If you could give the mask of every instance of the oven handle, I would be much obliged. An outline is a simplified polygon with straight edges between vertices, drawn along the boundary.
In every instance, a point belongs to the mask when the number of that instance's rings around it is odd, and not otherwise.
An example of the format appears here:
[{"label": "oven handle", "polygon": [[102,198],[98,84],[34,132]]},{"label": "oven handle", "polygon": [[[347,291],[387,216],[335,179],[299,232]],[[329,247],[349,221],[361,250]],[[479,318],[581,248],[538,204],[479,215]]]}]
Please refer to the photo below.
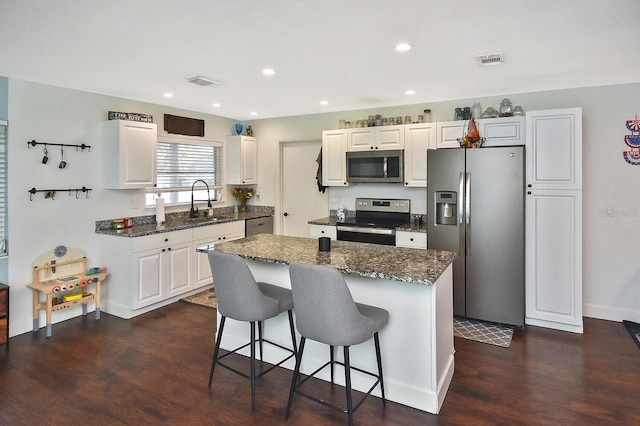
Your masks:
[{"label": "oven handle", "polygon": [[375,234],[382,235],[395,235],[395,229],[386,229],[374,228],[360,227],[340,226],[336,226],[336,231],[341,231],[359,233]]}]

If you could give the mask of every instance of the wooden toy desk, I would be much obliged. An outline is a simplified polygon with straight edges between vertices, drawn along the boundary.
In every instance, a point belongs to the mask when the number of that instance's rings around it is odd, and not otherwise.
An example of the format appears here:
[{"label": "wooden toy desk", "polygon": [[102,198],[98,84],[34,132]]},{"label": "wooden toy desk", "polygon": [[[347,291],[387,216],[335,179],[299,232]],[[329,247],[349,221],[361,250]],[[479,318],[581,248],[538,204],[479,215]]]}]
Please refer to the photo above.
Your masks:
[{"label": "wooden toy desk", "polygon": [[[95,302],[95,319],[100,320],[100,289],[102,281],[107,277],[106,268],[92,268],[88,270],[86,257],[81,250],[57,246],[52,256],[50,251],[38,257],[33,265],[33,282],[27,285],[33,291],[33,332],[39,331],[39,314],[43,309],[46,313],[46,337],[51,337],[51,322],[52,312],[78,305],[82,305],[82,315],[86,316],[88,303]],[[95,285],[95,293],[90,293],[87,287]],[[45,300],[41,301],[41,293]]]}]

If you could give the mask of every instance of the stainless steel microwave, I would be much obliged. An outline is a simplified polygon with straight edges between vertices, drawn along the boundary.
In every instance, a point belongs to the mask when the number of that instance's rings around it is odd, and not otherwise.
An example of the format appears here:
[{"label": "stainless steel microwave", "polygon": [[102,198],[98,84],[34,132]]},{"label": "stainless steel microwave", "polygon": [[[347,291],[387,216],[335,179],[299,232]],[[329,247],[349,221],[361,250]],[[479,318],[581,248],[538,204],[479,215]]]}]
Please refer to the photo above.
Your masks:
[{"label": "stainless steel microwave", "polygon": [[347,166],[347,181],[357,183],[357,182],[384,183],[399,183],[403,182],[403,150],[384,150],[380,151],[372,151],[350,152],[346,152]]}]

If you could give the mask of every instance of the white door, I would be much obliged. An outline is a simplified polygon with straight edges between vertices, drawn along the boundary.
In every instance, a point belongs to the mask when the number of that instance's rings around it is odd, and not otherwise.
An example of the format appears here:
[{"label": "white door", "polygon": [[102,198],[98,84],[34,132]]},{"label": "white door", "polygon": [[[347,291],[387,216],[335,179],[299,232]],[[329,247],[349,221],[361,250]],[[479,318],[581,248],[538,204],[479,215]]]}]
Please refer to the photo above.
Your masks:
[{"label": "white door", "polygon": [[281,209],[275,213],[280,215],[280,234],[289,236],[310,237],[310,231],[309,220],[327,217],[329,213],[328,204],[328,187],[324,193],[319,192],[316,177],[318,166],[317,159],[322,145],[320,140],[307,142],[289,142],[281,144],[281,180],[280,184],[281,192]]}]

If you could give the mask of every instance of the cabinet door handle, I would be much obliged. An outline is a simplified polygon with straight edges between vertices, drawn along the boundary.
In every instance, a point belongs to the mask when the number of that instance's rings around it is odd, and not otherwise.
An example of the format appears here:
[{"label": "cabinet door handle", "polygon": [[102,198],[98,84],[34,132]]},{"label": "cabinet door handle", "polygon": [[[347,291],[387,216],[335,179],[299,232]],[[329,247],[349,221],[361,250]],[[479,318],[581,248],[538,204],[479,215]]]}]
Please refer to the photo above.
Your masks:
[{"label": "cabinet door handle", "polygon": [[171,251],[171,248],[166,249],[169,251]]},{"label": "cabinet door handle", "polygon": [[527,191],[527,194],[530,195],[533,193],[531,191]]},{"label": "cabinet door handle", "polygon": [[410,238],[410,241],[412,242],[415,240],[412,238]]},{"label": "cabinet door handle", "polygon": [[165,238],[164,241],[167,242],[169,241],[168,238]]},{"label": "cabinet door handle", "polygon": [[532,186],[532,184],[528,184],[527,187],[531,188]]},{"label": "cabinet door handle", "polygon": [[162,252],[165,252],[165,249],[162,249]]}]

